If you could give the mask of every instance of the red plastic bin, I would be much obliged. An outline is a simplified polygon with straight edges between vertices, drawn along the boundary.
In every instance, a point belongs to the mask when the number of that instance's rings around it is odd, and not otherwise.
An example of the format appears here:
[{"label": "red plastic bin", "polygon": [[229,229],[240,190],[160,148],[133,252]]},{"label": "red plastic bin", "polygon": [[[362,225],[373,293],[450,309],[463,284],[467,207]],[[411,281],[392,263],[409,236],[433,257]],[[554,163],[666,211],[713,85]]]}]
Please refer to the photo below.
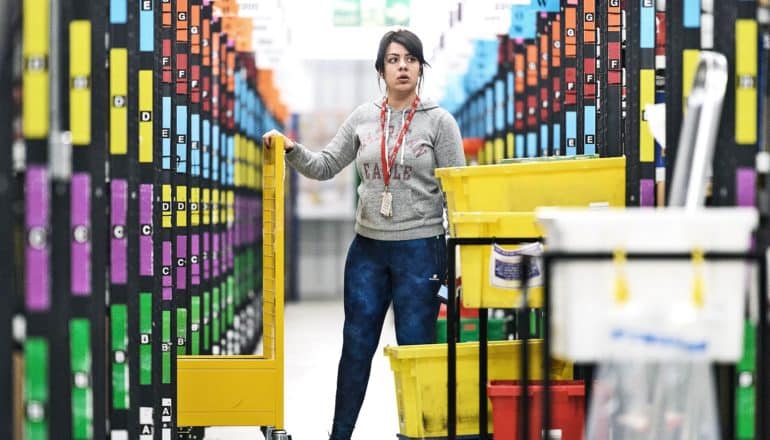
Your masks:
[{"label": "red plastic bin", "polygon": [[[464,307],[462,301],[459,301],[459,314],[461,318],[478,318],[479,309],[472,309]],[[445,303],[444,302],[440,306],[438,318],[446,318],[447,314],[447,307]],[[462,277],[458,276],[456,279],[456,288],[462,288]]]},{"label": "red plastic bin", "polygon": [[[540,435],[542,422],[543,396],[542,381],[530,381],[528,386],[530,421],[530,440],[539,440],[543,438],[555,438],[565,440],[581,440],[583,436],[585,413],[585,394],[584,381],[551,381],[551,435],[544,437]],[[492,402],[494,440],[518,440],[518,415],[521,391],[519,381],[492,381],[488,387],[488,396]]]}]

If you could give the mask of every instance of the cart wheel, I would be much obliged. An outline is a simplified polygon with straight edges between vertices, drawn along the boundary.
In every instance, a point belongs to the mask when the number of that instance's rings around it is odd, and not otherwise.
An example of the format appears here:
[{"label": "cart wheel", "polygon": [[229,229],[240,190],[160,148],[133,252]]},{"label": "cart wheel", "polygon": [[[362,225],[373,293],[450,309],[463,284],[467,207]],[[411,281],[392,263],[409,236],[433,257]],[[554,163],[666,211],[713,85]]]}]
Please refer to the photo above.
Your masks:
[{"label": "cart wheel", "polygon": [[291,440],[291,438],[287,433],[285,430],[275,430],[273,432],[270,440]]},{"label": "cart wheel", "polygon": [[288,435],[286,431],[282,429],[277,429],[273,427],[264,427],[264,426],[259,428],[264,436],[265,440],[292,440],[292,436]]}]

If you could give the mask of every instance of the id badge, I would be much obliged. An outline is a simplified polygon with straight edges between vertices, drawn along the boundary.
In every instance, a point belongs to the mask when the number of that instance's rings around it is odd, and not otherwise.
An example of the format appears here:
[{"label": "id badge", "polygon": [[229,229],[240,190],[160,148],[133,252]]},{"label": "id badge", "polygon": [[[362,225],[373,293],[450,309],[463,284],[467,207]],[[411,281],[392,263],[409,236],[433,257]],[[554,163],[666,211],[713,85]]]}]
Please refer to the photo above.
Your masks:
[{"label": "id badge", "polygon": [[388,190],[382,193],[381,207],[380,212],[383,216],[388,217],[392,217],[392,194]]}]

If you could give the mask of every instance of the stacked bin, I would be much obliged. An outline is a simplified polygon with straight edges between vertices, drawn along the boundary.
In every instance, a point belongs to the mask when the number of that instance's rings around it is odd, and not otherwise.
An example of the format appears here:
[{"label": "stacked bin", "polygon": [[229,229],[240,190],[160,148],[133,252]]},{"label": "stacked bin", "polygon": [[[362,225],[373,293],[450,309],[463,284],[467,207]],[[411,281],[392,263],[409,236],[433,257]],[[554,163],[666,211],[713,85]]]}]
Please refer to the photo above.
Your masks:
[{"label": "stacked bin", "polygon": [[[556,438],[566,440],[579,440],[583,438],[583,431],[585,415],[585,390],[583,381],[561,381],[550,385],[552,408],[552,423],[548,438]],[[521,438],[519,433],[518,418],[512,416],[520,413],[519,405],[521,396],[521,387],[518,382],[508,381],[492,381],[487,391],[493,407],[493,420],[495,431],[495,438],[505,440],[516,440]],[[538,427],[542,425],[543,393],[542,383],[536,382],[529,387],[529,404],[532,426]],[[530,429],[528,440],[537,440],[542,438],[538,429]]]},{"label": "stacked bin", "polygon": [[[541,235],[534,222],[534,209],[539,206],[624,206],[625,161],[622,157],[609,159],[571,160],[441,169],[436,171],[446,195],[452,237],[511,237],[539,239]],[[432,438],[447,436],[446,395],[444,391],[447,357],[442,345],[420,346],[388,347],[386,353],[390,359],[396,382],[401,439]],[[489,282],[489,246],[469,246],[461,248],[463,289],[462,302],[465,307],[479,309],[479,313],[486,313],[489,307],[513,308],[518,306],[520,291],[492,287]],[[478,407],[473,398],[478,392],[478,369],[474,366],[479,355],[478,343],[458,343],[457,348],[457,386],[461,398],[457,411],[456,433],[461,436],[478,434]],[[489,343],[489,379],[517,380],[520,371],[518,363],[522,341],[501,341]],[[531,379],[542,379],[540,341],[529,342]],[[572,375],[571,365],[554,360],[550,376],[555,379],[570,379]],[[535,288],[529,305],[538,306],[542,303],[542,289]]]},{"label": "stacked bin", "polygon": [[[446,195],[452,237],[507,237],[540,239],[541,233],[534,220],[534,209],[541,206],[552,206],[603,207],[624,205],[625,158],[608,158],[604,159],[566,160],[442,169],[436,171]],[[489,276],[489,249],[476,246],[461,249],[461,261],[463,285],[463,305],[470,308],[512,307],[518,304],[518,290],[502,289],[491,286]],[[542,289],[531,289],[532,305],[540,306]]]},{"label": "stacked bin", "polygon": [[[389,357],[395,380],[399,427],[399,438],[403,440],[443,438],[447,437],[447,395],[446,346],[440,344],[385,347],[385,354]],[[479,354],[479,342],[457,343],[458,393],[466,398],[461,400],[457,410],[457,433],[461,436],[476,436],[478,432],[478,406],[474,397],[478,395],[479,378],[476,364]],[[489,360],[488,377],[493,380],[517,380],[520,372],[518,362],[522,341],[497,341],[489,343]],[[531,354],[529,367],[534,379],[542,378],[542,341],[531,341],[528,346]],[[552,362],[551,375],[553,379],[569,379],[572,375],[572,366],[562,362]]]}]

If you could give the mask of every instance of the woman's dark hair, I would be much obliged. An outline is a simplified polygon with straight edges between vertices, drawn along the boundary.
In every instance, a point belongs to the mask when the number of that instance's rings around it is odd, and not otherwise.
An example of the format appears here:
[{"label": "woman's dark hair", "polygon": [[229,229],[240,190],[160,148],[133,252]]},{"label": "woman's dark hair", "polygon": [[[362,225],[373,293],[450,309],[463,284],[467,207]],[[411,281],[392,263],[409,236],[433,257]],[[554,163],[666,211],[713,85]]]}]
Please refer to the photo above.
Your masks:
[{"label": "woman's dark hair", "polygon": [[423,47],[420,39],[413,32],[403,29],[386,32],[380,42],[375,65],[376,70],[381,76],[384,72],[384,64],[386,55],[386,51],[391,42],[402,44],[412,56],[416,57],[420,64],[420,75],[422,75],[422,70],[424,66],[431,66],[424,58]]}]

